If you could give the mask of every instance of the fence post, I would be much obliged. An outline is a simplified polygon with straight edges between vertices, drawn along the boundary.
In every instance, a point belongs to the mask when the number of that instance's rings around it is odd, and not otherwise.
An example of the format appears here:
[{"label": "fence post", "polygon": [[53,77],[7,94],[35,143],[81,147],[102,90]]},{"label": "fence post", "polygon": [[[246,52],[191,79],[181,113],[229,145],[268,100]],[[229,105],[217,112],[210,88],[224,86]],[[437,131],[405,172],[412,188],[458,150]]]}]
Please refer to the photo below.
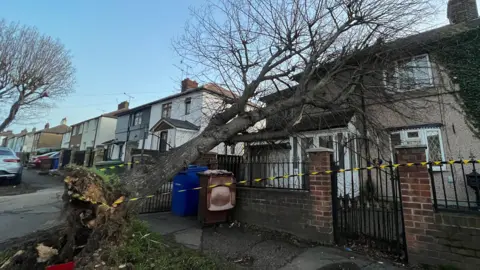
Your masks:
[{"label": "fence post", "polygon": [[[434,224],[434,213],[432,203],[431,181],[427,166],[402,166],[398,167],[401,191],[401,199],[403,210],[406,245],[409,258],[414,262],[419,260],[429,244],[434,240],[426,232],[430,224]],[[412,163],[418,163],[426,161],[426,146],[422,145],[411,145],[407,146],[397,146],[396,149],[399,164]]]},{"label": "fence post", "polygon": [[[321,148],[309,149],[307,151],[309,158],[309,185],[312,208],[312,212],[311,225],[314,226],[319,234],[318,240],[327,244],[332,244],[334,241],[334,237],[332,209],[332,192],[331,175],[324,172],[331,170],[331,155],[334,150],[322,147]],[[312,174],[312,172],[320,172],[317,174]]]}]

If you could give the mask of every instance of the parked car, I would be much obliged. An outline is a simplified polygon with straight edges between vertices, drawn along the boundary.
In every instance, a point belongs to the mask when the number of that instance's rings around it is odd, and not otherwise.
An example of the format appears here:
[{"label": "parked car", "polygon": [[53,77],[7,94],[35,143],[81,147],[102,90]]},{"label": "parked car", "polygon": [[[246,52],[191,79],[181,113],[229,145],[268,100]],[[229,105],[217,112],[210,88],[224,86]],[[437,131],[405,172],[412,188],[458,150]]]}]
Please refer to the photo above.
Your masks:
[{"label": "parked car", "polygon": [[34,155],[38,156],[54,152],[57,152],[61,150],[62,149],[54,148],[40,148],[36,150],[36,154]]},{"label": "parked car", "polygon": [[29,162],[29,167],[38,168],[39,168],[41,163],[43,159],[58,158],[59,154],[59,152],[50,152],[45,154],[31,157],[30,161]]},{"label": "parked car", "polygon": [[5,180],[9,180],[10,183],[17,185],[21,183],[22,177],[23,167],[21,161],[11,149],[6,147],[0,147],[0,181],[3,183]]}]

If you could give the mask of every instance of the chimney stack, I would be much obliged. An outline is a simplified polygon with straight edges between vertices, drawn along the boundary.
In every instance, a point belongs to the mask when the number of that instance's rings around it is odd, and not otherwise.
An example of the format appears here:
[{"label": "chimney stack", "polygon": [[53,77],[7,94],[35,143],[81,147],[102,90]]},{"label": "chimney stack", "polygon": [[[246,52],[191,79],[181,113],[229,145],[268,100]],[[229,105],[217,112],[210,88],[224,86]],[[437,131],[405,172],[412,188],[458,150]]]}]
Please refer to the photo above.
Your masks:
[{"label": "chimney stack", "polygon": [[128,109],[129,107],[129,103],[128,101],[124,101],[118,104],[118,110],[124,109]]},{"label": "chimney stack", "polygon": [[60,123],[62,125],[66,125],[67,123],[67,119],[65,118],[63,118]]},{"label": "chimney stack", "polygon": [[47,122],[44,127],[44,129],[49,129],[50,126],[48,122]]},{"label": "chimney stack", "polygon": [[451,24],[455,24],[467,22],[478,18],[478,12],[476,2],[476,0],[449,0],[447,10],[447,16]]},{"label": "chimney stack", "polygon": [[189,89],[196,88],[198,87],[198,82],[190,80],[191,79],[187,78],[183,80],[182,79],[181,86],[181,92],[183,92]]}]

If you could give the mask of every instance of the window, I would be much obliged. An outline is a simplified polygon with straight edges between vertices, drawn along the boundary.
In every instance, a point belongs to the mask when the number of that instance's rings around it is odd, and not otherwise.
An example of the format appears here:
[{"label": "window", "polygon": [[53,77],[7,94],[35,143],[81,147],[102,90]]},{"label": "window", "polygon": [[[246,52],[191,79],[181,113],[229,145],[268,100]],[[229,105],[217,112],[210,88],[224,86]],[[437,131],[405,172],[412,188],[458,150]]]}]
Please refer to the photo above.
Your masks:
[{"label": "window", "polygon": [[[398,131],[391,133],[390,140],[392,150],[392,154],[394,152],[395,146],[402,145],[417,145],[419,144],[427,146],[426,153],[426,161],[432,162],[435,161],[441,161],[445,160],[445,156],[442,143],[440,129],[436,128],[422,128],[424,129],[410,130],[404,130]],[[438,167],[433,167],[434,170],[440,170],[440,166],[436,166]],[[396,161],[396,158],[393,159]]]},{"label": "window", "polygon": [[166,152],[167,150],[168,131],[162,131],[160,134],[159,151],[162,152]]},{"label": "window", "polygon": [[78,126],[74,126],[72,135],[77,135],[78,133]]},{"label": "window", "polygon": [[320,136],[319,139],[319,147],[323,147],[333,149],[333,137],[331,136]]},{"label": "window", "polygon": [[231,155],[235,155],[235,145],[231,145],[233,146],[230,146],[230,153]]},{"label": "window", "polygon": [[83,130],[83,124],[80,124],[78,129],[78,133],[76,134],[82,134]]},{"label": "window", "polygon": [[85,122],[84,132],[87,133],[88,131],[89,126],[89,122],[87,122],[89,121]]},{"label": "window", "polygon": [[186,98],[185,101],[185,115],[187,115],[191,113],[191,98]]},{"label": "window", "polygon": [[428,55],[424,54],[426,55],[422,55],[404,59],[394,62],[394,64],[386,70],[385,75],[385,83],[387,87],[392,89],[396,91],[405,91],[419,89],[425,87],[432,86],[433,82],[432,76],[431,65]]},{"label": "window", "polygon": [[163,104],[162,107],[162,118],[170,118],[171,116],[172,103],[166,103],[168,104]]},{"label": "window", "polygon": [[131,124],[133,126],[140,125],[142,122],[142,111],[140,111],[135,113],[134,112],[133,119],[133,120]]}]

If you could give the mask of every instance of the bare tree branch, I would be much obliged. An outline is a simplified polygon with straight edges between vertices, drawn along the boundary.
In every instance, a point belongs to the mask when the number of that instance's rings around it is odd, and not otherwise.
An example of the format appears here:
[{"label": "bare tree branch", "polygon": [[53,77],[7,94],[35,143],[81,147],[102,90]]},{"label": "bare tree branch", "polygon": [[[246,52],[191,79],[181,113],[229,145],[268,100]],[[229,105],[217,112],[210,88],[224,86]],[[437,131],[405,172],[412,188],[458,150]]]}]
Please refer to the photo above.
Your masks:
[{"label": "bare tree branch", "polygon": [[71,55],[58,40],[40,34],[36,29],[14,23],[8,24],[5,20],[0,20],[0,101],[2,105],[0,109],[0,132],[15,120],[29,114],[33,111],[37,114],[40,109],[53,106],[55,100],[62,99],[72,92],[75,81],[74,76],[75,71],[71,62]]}]

